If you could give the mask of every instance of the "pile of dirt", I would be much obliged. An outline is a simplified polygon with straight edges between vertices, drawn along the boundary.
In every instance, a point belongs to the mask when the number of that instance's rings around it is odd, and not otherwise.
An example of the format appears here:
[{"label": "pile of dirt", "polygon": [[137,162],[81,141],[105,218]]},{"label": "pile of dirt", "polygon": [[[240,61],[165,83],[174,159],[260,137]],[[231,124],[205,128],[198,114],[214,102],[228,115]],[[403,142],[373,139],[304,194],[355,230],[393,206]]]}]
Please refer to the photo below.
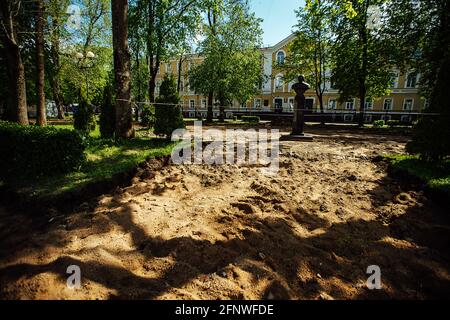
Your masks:
[{"label": "pile of dirt", "polygon": [[[13,214],[5,208],[0,209],[0,297],[4,299],[310,299],[448,298],[450,291],[450,277],[448,243],[450,233],[443,209],[428,199],[420,192],[409,190],[389,177],[384,163],[371,160],[379,154],[404,152],[405,139],[354,134],[336,137],[317,137],[314,143],[283,142],[279,174],[274,177],[263,175],[259,168],[230,166],[163,166],[156,173],[154,168],[142,168],[135,177],[131,186],[122,188],[81,205],[69,215],[49,209],[45,220],[37,225],[25,214]],[[381,267],[383,290],[367,290],[367,266],[376,265]],[[71,264],[81,268],[82,286],[79,290],[68,289],[66,269]]]}]

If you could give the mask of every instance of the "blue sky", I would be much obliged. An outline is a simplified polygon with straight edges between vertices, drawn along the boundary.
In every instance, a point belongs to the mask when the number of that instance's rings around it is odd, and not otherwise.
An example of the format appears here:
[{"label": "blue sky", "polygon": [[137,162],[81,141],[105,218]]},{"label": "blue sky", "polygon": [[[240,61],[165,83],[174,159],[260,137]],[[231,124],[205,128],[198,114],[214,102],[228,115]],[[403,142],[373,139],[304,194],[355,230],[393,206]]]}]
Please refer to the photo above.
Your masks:
[{"label": "blue sky", "polygon": [[262,26],[264,31],[264,36],[263,41],[264,45],[274,45],[286,37],[290,35],[294,25],[298,24],[294,10],[297,10],[300,6],[304,4],[304,0],[250,0],[251,9],[255,12],[258,17],[264,19]]}]

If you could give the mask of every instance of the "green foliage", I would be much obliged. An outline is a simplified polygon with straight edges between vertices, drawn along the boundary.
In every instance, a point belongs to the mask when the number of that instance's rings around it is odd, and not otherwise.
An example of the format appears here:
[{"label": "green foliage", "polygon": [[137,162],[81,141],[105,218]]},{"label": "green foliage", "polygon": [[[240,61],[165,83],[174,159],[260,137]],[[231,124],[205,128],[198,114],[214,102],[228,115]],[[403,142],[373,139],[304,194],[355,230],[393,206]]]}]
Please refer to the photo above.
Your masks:
[{"label": "green foliage", "polygon": [[412,176],[417,178],[425,183],[429,189],[441,191],[440,192],[450,197],[450,160],[443,160],[435,162],[430,162],[424,161],[417,157],[413,156],[388,156],[387,158],[390,160],[392,169],[396,172],[405,172]]},{"label": "green foliage", "polygon": [[185,125],[180,106],[178,104],[180,99],[177,92],[177,86],[174,78],[170,76],[166,76],[160,87],[160,95],[156,100],[154,133],[159,136],[170,137],[175,129],[185,128]]},{"label": "green foliage", "polygon": [[[296,80],[299,75],[305,75],[312,88],[318,96],[322,96],[326,89],[326,84],[330,79],[326,71],[330,66],[330,53],[332,38],[330,23],[331,23],[331,7],[329,1],[313,0],[307,0],[304,6],[300,8],[297,12],[298,23],[296,27],[296,36],[289,48],[290,53],[286,58],[283,64],[277,63],[277,67],[285,72],[284,81],[289,82]],[[323,99],[320,107],[323,108]]]},{"label": "green foliage", "polygon": [[149,129],[153,128],[155,125],[155,107],[152,105],[147,105],[147,104],[142,107],[140,117],[140,122],[141,124]]},{"label": "green foliage", "polygon": [[383,128],[385,125],[385,121],[383,120],[378,120],[373,122],[373,127],[376,128]]},{"label": "green foliage", "polygon": [[450,156],[450,133],[449,118],[444,116],[438,117],[425,117],[417,123],[413,130],[413,139],[407,146],[407,150],[410,154],[419,155],[423,160],[430,161],[437,161],[449,156]]},{"label": "green foliage", "polygon": [[246,2],[229,1],[212,1],[216,5],[208,7],[209,24],[205,25],[203,29],[204,39],[199,47],[199,53],[205,57],[204,61],[190,72],[190,84],[197,92],[206,96],[211,93],[220,101],[221,111],[221,118],[223,118],[225,106],[235,99],[241,102],[248,101],[259,89],[262,83],[261,66],[262,56],[260,51],[255,48],[261,47],[261,20],[249,12]]},{"label": "green foliage", "polygon": [[89,132],[95,130],[96,125],[95,122],[94,111],[92,107],[87,102],[83,100],[78,107],[75,113],[74,114],[74,125],[75,129],[84,132]]},{"label": "green foliage", "polygon": [[390,120],[386,122],[387,125],[392,128],[395,127],[400,126],[401,124],[401,122],[397,120]]},{"label": "green foliage", "polygon": [[341,102],[357,96],[363,103],[366,97],[380,97],[388,93],[391,82],[390,72],[394,64],[392,57],[396,43],[392,40],[391,34],[385,32],[383,28],[368,29],[366,25],[369,18],[368,9],[369,5],[379,5],[380,9],[384,8],[381,3],[385,0],[334,0],[334,4],[332,29],[334,34],[334,38],[331,52],[332,60],[332,75],[331,80],[334,88],[339,90]]},{"label": "green foliage", "polygon": [[0,121],[0,178],[7,180],[13,180],[20,177],[32,178],[44,175],[52,175],[72,171],[78,169],[85,159],[84,151],[86,146],[85,139],[80,133],[72,130],[57,129],[52,127],[22,126],[16,124]]},{"label": "green foliage", "polygon": [[244,122],[253,123],[259,123],[260,121],[260,117],[256,116],[242,116],[241,120]]}]

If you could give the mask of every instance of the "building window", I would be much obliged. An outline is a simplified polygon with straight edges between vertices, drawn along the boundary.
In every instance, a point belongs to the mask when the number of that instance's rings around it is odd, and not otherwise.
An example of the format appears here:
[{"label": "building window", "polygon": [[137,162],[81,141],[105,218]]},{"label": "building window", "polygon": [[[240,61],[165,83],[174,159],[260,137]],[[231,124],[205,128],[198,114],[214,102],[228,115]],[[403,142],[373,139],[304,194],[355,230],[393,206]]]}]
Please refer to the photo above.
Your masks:
[{"label": "building window", "polygon": [[291,112],[292,110],[293,112],[295,105],[295,98],[289,98],[288,101],[289,107]]},{"label": "building window", "polygon": [[171,64],[170,63],[166,63],[165,66],[165,71],[166,73],[170,73],[172,71],[171,68]]},{"label": "building window", "polygon": [[384,102],[383,106],[383,110],[388,111],[393,110],[393,101],[390,97],[389,99],[385,99]]},{"label": "building window", "polygon": [[373,121],[372,115],[364,115],[364,119],[365,123],[372,123],[372,119]]},{"label": "building window", "polygon": [[254,102],[254,108],[259,109],[261,108],[261,99],[255,99]]},{"label": "building window", "polygon": [[425,110],[429,108],[430,106],[429,99],[425,99],[424,104],[424,108]]},{"label": "building window", "polygon": [[344,121],[347,122],[353,122],[354,118],[354,116],[350,114],[351,115],[347,114],[345,115],[344,116]]},{"label": "building window", "polygon": [[355,103],[354,99],[352,100],[348,100],[350,101],[345,102],[345,106],[346,110],[354,110],[355,108]]},{"label": "building window", "polygon": [[382,120],[386,122],[391,120],[391,115],[382,115],[381,117],[381,121]]},{"label": "building window", "polygon": [[399,78],[399,73],[397,72],[392,72],[390,75],[390,87],[393,88],[398,88]]},{"label": "building window", "polygon": [[269,100],[266,100],[265,98],[264,103],[264,107],[269,107]]},{"label": "building window", "polygon": [[365,103],[365,110],[369,110],[373,109],[373,100],[370,98],[366,98]]},{"label": "building window", "polygon": [[285,53],[283,51],[279,51],[277,54],[277,59],[276,59],[278,64],[281,65],[283,65],[285,62]]},{"label": "building window", "polygon": [[416,88],[418,75],[417,72],[412,72],[407,75],[406,88]]},{"label": "building window", "polygon": [[412,111],[413,109],[414,100],[412,99],[405,99],[404,102],[403,106],[403,110],[408,111]]},{"label": "building window", "polygon": [[278,90],[282,90],[284,85],[283,77],[282,75],[278,75],[275,79],[275,88]]},{"label": "building window", "polygon": [[189,112],[189,118],[195,118],[195,112]]},{"label": "building window", "polygon": [[207,100],[206,99],[202,99],[201,102],[201,107],[202,109],[206,109],[207,107]]},{"label": "building window", "polygon": [[412,117],[409,115],[402,115],[401,118],[401,122],[404,123],[411,123]]},{"label": "building window", "polygon": [[335,99],[329,99],[328,104],[328,109],[331,110],[336,110],[337,108],[337,100]]},{"label": "building window", "polygon": [[189,103],[191,109],[195,109],[195,100],[190,100]]}]

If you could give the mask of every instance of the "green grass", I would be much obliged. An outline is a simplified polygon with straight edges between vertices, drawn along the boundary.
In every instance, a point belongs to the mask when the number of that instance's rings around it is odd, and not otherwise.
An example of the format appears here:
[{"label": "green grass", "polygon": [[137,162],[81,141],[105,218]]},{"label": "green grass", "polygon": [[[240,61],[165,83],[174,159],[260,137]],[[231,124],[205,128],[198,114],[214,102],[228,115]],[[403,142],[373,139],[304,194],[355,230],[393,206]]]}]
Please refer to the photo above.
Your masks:
[{"label": "green grass", "polygon": [[395,170],[406,172],[426,183],[429,188],[442,191],[450,196],[450,159],[444,160],[438,163],[431,163],[420,160],[417,156],[391,155],[386,157],[391,161],[391,167]]},{"label": "green grass", "polygon": [[[100,139],[98,129],[90,134],[89,145],[86,150],[87,161],[78,171],[65,174],[41,178],[34,180],[25,180],[17,181],[13,187],[17,192],[26,196],[30,196],[39,198],[44,197],[56,197],[68,192],[76,191],[92,183],[106,180],[117,174],[128,172],[142,163],[149,159],[159,157],[164,157],[171,154],[174,144],[171,142],[163,139],[139,137],[135,139],[119,141]],[[72,125],[63,125],[55,127],[67,129],[73,129]]]}]

